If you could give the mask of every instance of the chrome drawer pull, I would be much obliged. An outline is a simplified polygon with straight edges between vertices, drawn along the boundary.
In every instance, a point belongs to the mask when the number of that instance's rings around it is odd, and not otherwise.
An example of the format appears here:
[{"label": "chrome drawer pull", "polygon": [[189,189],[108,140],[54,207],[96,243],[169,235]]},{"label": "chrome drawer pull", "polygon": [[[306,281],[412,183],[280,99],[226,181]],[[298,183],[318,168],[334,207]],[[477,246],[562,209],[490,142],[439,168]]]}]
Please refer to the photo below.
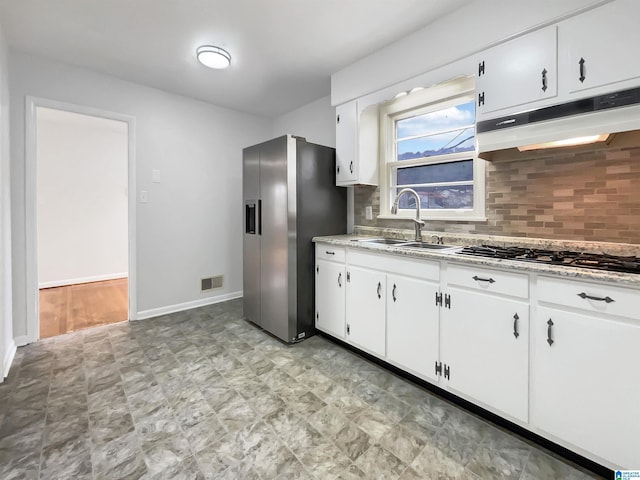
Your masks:
[{"label": "chrome drawer pull", "polygon": [[335,252],[329,251],[324,252],[328,255],[335,255]]},{"label": "chrome drawer pull", "polygon": [[603,301],[607,303],[611,303],[615,301],[614,300],[608,296],[604,297],[605,298],[591,296],[583,292],[578,294],[577,294],[580,298],[585,299],[587,299],[597,301]]}]

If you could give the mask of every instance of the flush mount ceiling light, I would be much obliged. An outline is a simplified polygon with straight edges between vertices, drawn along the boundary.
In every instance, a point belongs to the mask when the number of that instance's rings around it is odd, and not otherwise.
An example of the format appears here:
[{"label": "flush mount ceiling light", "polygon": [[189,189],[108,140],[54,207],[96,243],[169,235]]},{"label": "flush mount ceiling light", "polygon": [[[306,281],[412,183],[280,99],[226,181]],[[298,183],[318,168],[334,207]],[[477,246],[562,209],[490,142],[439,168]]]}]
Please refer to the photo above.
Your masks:
[{"label": "flush mount ceiling light", "polygon": [[564,140],[548,142],[548,143],[535,144],[517,147],[519,151],[527,151],[541,149],[562,147],[582,145],[600,142],[606,142],[609,138],[611,134],[603,134],[601,135],[595,135],[579,137]]},{"label": "flush mount ceiling light", "polygon": [[231,62],[231,55],[225,50],[219,47],[210,45],[204,45],[197,48],[196,53],[198,61],[209,68],[220,69],[227,68]]}]

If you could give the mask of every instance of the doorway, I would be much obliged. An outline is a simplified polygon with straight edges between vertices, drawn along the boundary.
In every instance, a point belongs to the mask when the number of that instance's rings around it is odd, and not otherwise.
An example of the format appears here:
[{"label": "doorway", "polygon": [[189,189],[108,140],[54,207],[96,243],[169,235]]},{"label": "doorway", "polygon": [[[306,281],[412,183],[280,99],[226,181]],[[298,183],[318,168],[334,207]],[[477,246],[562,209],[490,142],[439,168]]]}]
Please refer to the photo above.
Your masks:
[{"label": "doorway", "polygon": [[39,288],[40,339],[94,326],[127,320],[128,247],[127,196],[127,150],[128,126],[126,122],[45,107],[36,107],[38,284]]},{"label": "doorway", "polygon": [[131,117],[48,100],[29,98],[27,102],[27,288],[27,342],[94,326],[135,319],[135,281],[134,238],[135,192],[134,165],[134,122]]}]

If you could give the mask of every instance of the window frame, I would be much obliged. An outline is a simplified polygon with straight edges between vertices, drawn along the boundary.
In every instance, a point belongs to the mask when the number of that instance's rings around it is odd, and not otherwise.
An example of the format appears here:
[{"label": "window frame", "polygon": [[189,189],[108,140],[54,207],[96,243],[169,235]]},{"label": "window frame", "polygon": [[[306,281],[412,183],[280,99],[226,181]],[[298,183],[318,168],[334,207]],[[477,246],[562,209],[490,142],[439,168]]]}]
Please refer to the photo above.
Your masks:
[{"label": "window frame", "polygon": [[[462,77],[442,84],[412,92],[394,99],[381,106],[379,119],[380,123],[380,154],[379,158],[380,186],[380,214],[377,218],[386,219],[406,219],[415,217],[415,209],[399,209],[397,214],[392,215],[390,211],[393,200],[393,192],[396,188],[393,179],[395,170],[402,167],[439,164],[465,160],[473,160],[473,184],[474,196],[472,209],[421,209],[421,218],[426,220],[465,221],[486,221],[485,206],[485,161],[477,157],[477,151],[460,152],[423,158],[398,161],[396,154],[396,132],[395,121],[439,110],[471,101],[475,101],[475,81],[473,77]],[[467,181],[459,184],[469,184]]]}]

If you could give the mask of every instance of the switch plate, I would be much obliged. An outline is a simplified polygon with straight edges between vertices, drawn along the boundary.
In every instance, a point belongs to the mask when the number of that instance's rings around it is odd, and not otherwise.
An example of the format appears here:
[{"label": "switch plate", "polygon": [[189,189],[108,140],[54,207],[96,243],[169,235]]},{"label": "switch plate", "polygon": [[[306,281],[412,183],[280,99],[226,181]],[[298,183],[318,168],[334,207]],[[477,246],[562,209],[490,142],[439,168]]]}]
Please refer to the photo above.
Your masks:
[{"label": "switch plate", "polygon": [[366,206],[365,209],[365,216],[366,220],[372,220],[373,218],[372,206]]},{"label": "switch plate", "polygon": [[158,169],[153,169],[152,172],[152,183],[160,183],[160,170]]},{"label": "switch plate", "polygon": [[140,201],[140,203],[148,203],[148,192],[145,190],[141,190],[139,195]]}]

